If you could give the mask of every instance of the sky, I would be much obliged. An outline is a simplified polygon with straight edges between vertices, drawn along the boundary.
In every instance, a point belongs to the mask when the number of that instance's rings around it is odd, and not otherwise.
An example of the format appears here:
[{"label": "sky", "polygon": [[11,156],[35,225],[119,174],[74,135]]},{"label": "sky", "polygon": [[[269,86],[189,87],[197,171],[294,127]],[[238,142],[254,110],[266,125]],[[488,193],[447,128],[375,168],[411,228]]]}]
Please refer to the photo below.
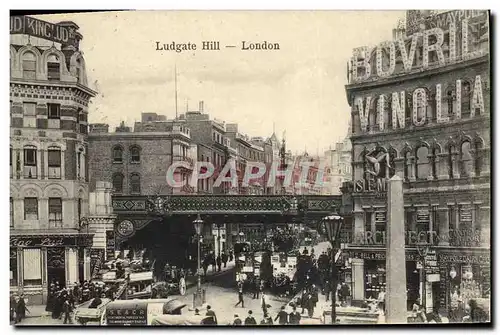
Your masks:
[{"label": "sky", "polygon": [[[346,99],[345,86],[347,82],[346,64],[352,54],[352,48],[366,45],[373,46],[383,41],[392,39],[392,29],[396,27],[397,20],[404,17],[404,11],[241,11],[237,12],[209,11],[138,11],[132,12],[85,13],[58,15],[43,15],[35,17],[54,23],[65,20],[71,20],[78,24],[83,38],[80,47],[84,54],[90,88],[99,91],[89,108],[89,121],[109,123],[113,129],[122,121],[129,125],[140,120],[141,112],[152,112],[165,115],[169,118],[175,118],[175,67],[177,67],[178,114],[184,113],[188,104],[190,110],[197,110],[199,101],[204,100],[205,111],[213,118],[239,124],[239,131],[250,136],[269,137],[275,129],[279,139],[285,134],[288,149],[301,154],[305,149],[311,154],[322,153],[346,136],[351,111]],[[156,41],[162,43],[196,43],[199,50],[178,53],[171,51],[156,51]],[[279,51],[241,51],[241,41],[256,42],[277,42],[281,46]],[[201,51],[201,41],[220,41],[221,51]],[[223,48],[227,44],[238,48]]]}]

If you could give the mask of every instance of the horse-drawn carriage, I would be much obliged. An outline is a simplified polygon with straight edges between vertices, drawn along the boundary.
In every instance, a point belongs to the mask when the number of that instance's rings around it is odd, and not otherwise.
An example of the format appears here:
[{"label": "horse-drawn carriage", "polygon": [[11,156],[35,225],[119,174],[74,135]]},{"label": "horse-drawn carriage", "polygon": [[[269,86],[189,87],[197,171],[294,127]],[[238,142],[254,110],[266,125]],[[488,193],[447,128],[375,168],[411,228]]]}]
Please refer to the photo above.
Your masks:
[{"label": "horse-drawn carriage", "polygon": [[152,286],[151,295],[152,298],[165,298],[169,296],[178,294],[184,296],[187,290],[186,277],[185,271],[183,269],[179,269],[175,266],[165,268],[164,281],[157,282]]}]

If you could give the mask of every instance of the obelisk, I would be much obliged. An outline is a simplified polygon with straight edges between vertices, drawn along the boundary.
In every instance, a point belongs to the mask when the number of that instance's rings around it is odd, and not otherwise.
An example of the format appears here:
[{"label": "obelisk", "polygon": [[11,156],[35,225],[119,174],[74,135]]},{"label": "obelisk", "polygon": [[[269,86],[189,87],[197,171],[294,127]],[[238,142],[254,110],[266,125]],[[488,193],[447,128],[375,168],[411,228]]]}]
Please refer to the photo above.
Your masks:
[{"label": "obelisk", "polygon": [[403,183],[402,178],[396,175],[388,181],[387,212],[388,212],[387,231],[386,262],[386,323],[391,324],[407,324],[406,264],[405,249],[405,227],[403,189]]}]

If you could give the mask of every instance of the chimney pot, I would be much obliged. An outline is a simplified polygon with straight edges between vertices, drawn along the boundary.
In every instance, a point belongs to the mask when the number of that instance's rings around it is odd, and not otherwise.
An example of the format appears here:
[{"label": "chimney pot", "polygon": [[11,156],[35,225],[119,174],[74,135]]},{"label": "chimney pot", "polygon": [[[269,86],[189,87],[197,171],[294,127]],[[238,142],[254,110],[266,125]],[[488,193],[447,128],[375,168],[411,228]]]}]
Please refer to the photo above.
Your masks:
[{"label": "chimney pot", "polygon": [[204,109],[204,103],[205,102],[201,101],[199,103],[199,112],[202,113],[203,113]]}]

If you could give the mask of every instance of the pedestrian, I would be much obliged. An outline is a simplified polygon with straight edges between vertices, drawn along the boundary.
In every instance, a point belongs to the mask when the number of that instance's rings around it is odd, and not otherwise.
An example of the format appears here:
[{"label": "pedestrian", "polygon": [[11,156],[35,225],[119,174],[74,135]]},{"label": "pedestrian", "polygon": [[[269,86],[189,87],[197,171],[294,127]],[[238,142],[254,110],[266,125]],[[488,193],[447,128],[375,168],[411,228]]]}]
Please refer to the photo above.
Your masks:
[{"label": "pedestrian", "polygon": [[308,312],[308,316],[311,318],[312,318],[314,314],[314,310],[315,306],[314,298],[310,293],[307,297],[306,307]]},{"label": "pedestrian", "polygon": [[217,325],[217,318],[215,312],[212,310],[210,305],[208,305],[207,308],[206,316],[208,317],[212,317],[213,323],[211,324]]},{"label": "pedestrian", "polygon": [[302,309],[301,314],[303,314],[305,309],[307,305],[307,299],[308,295],[306,289],[304,289],[302,293],[300,301],[300,305]]},{"label": "pedestrian", "polygon": [[10,321],[15,321],[16,301],[16,299],[14,295],[12,294],[10,294]]},{"label": "pedestrian", "polygon": [[229,261],[232,262],[234,258],[234,254],[232,250],[230,250],[229,253]]},{"label": "pedestrian", "polygon": [[487,313],[480,307],[478,305],[477,301],[473,299],[471,299],[468,304],[470,308],[470,322],[475,323],[482,323],[487,322],[489,318],[488,317]]},{"label": "pedestrian", "polygon": [[242,325],[242,321],[239,317],[238,314],[235,314],[234,316],[233,325],[237,326],[241,326]]},{"label": "pedestrian", "polygon": [[293,306],[293,311],[290,313],[289,318],[289,323],[292,324],[296,325],[300,324],[301,316],[301,314],[297,311],[296,306]]},{"label": "pedestrian", "polygon": [[244,308],[243,291],[243,286],[241,282],[239,282],[238,285],[238,301],[236,305],[234,306],[237,307],[241,302],[242,308]]},{"label": "pedestrian", "polygon": [[343,282],[341,286],[340,294],[341,298],[341,301],[345,307],[346,304],[347,306],[348,298],[350,295],[350,289],[348,285],[344,282]]},{"label": "pedestrian", "polygon": [[279,324],[282,325],[288,324],[288,314],[285,310],[285,306],[282,306],[281,309],[281,311],[279,312],[274,320],[274,321],[278,321]]},{"label": "pedestrian", "polygon": [[199,315],[198,316],[200,315],[199,310],[197,307],[195,310],[195,315]]},{"label": "pedestrian", "polygon": [[206,278],[207,274],[209,263],[207,259],[205,259],[203,263],[204,278],[205,276]]},{"label": "pedestrian", "polygon": [[72,310],[72,308],[68,298],[66,298],[63,304],[64,320],[63,324],[68,324],[66,323],[72,324],[70,314]]},{"label": "pedestrian", "polygon": [[245,320],[244,325],[257,325],[257,323],[255,319],[252,314],[253,314],[252,310],[249,310],[248,313],[248,315]]},{"label": "pedestrian", "polygon": [[257,281],[257,278],[253,278],[255,279],[252,279],[251,286],[253,293],[253,299],[259,299],[259,289]]},{"label": "pedestrian", "polygon": [[222,253],[221,258],[221,260],[224,266],[225,269],[227,266],[228,257],[226,253],[224,253],[226,252]]},{"label": "pedestrian", "polygon": [[213,273],[216,272],[216,259],[214,254],[212,253],[210,256],[210,260],[212,267],[212,271]]},{"label": "pedestrian", "polygon": [[216,261],[217,267],[217,271],[220,272],[221,270],[222,262],[220,254],[218,257],[217,255]]},{"label": "pedestrian", "polygon": [[379,293],[377,300],[378,303],[380,307],[384,312],[385,314],[385,297],[386,293],[385,292],[385,288],[382,287],[380,292]]},{"label": "pedestrian", "polygon": [[16,309],[16,323],[18,323],[22,321],[25,318],[26,314],[26,306],[23,293],[21,294],[18,301],[17,300]]},{"label": "pedestrian", "polygon": [[316,305],[318,301],[318,292],[317,287],[313,283],[311,290],[311,294],[314,308]]},{"label": "pedestrian", "polygon": [[261,296],[261,307],[264,315],[267,314],[268,305],[267,302],[267,296],[263,293]]},{"label": "pedestrian", "polygon": [[324,287],[324,291],[326,300],[324,301],[329,301],[329,299],[331,291],[331,284],[327,278],[325,281]]}]

